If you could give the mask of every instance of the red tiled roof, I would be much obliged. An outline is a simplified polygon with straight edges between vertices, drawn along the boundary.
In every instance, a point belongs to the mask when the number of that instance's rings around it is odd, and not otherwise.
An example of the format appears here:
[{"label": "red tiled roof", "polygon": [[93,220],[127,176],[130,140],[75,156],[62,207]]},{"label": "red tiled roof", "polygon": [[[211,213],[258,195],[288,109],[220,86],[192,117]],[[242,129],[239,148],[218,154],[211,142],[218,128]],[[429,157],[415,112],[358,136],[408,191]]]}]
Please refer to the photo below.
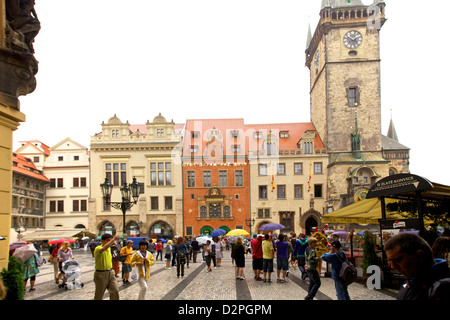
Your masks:
[{"label": "red tiled roof", "polygon": [[[230,154],[232,150],[230,146],[236,144],[240,145],[240,151],[236,155],[247,155],[248,151],[263,150],[262,145],[267,135],[271,132],[277,137],[280,150],[298,150],[298,143],[304,134],[308,131],[312,131],[316,132],[314,145],[316,149],[324,149],[323,143],[315,129],[313,123],[286,123],[264,124],[257,124],[245,125],[243,119],[194,119],[187,120],[184,141],[184,147],[183,156],[191,156],[190,150],[192,145],[198,146],[200,151],[195,155],[201,156],[209,142],[208,132],[212,129],[220,131],[222,138],[222,142],[224,155]],[[253,133],[260,131],[264,134],[262,138],[258,140],[254,138]],[[238,138],[231,138],[231,132],[235,130],[239,132]],[[280,133],[286,131],[289,133],[288,138],[280,138]],[[192,138],[192,132],[199,132],[199,138]]]},{"label": "red tiled roof", "polygon": [[30,158],[23,156],[19,154],[13,153],[13,164],[14,162],[18,165],[13,165],[13,172],[19,173],[30,177],[44,181],[49,182],[49,179],[43,175],[41,171],[37,170],[37,169],[34,164],[31,160]]},{"label": "red tiled roof", "polygon": [[49,156],[50,154],[50,147],[40,141],[35,139],[36,140],[31,140],[25,141],[23,142],[29,143],[33,145],[35,145],[35,143],[39,143],[42,149],[45,154],[45,155]]}]

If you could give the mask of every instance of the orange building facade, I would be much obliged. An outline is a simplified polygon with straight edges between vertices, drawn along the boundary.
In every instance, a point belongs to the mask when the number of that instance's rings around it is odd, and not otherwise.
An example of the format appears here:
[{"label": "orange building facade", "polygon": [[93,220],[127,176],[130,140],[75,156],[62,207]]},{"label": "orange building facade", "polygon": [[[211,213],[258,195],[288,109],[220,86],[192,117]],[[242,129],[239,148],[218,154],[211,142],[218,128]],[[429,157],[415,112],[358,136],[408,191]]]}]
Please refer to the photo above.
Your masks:
[{"label": "orange building facade", "polygon": [[249,192],[250,188],[249,167],[246,154],[248,150],[244,130],[244,123],[242,119],[211,119],[209,120],[188,120],[185,129],[184,144],[182,160],[183,180],[183,216],[184,234],[188,236],[193,235],[208,234],[214,230],[220,228],[227,230],[238,229],[249,229],[245,222],[250,216],[250,199]]}]

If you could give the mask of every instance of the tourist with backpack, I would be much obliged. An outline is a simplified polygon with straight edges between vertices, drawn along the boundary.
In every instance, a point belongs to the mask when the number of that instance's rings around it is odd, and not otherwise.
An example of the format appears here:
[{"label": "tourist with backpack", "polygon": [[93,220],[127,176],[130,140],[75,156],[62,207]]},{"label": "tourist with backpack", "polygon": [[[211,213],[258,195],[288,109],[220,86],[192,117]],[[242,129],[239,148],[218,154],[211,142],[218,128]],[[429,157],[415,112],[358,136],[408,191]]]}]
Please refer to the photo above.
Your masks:
[{"label": "tourist with backpack", "polygon": [[344,252],[340,251],[341,245],[340,241],[332,241],[330,252],[323,255],[321,257],[322,260],[332,265],[332,270],[331,277],[335,282],[336,293],[338,300],[350,300],[350,297],[348,293],[348,284],[340,277],[340,273],[342,269],[343,265],[347,258]]}]

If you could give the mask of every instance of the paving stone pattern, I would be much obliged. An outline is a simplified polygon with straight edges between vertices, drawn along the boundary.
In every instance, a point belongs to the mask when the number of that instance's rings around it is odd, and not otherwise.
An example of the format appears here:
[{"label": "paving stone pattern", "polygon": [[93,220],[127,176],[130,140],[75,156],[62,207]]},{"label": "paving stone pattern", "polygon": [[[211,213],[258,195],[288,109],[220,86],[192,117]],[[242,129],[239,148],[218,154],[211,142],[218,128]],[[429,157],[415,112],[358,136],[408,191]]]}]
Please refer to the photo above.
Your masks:
[{"label": "paving stone pattern", "polygon": [[[236,280],[233,266],[229,251],[225,251],[221,266],[211,272],[206,272],[204,264],[199,254],[196,264],[190,263],[189,268],[185,267],[185,273],[184,277],[177,278],[176,267],[166,271],[164,261],[156,261],[155,265],[151,267],[151,275],[148,283],[147,300],[296,300],[303,300],[307,293],[308,279],[302,281],[300,271],[291,267],[287,283],[276,283],[276,264],[275,271],[272,275],[272,284],[253,280],[254,275],[251,265],[251,255],[247,256],[244,272],[245,280]],[[24,300],[93,300],[95,287],[93,280],[94,268],[94,259],[89,251],[75,250],[74,255],[81,265],[82,272],[81,279],[84,284],[83,288],[70,290],[58,288],[53,279],[53,265],[49,263],[42,266],[36,280],[35,291],[29,292],[29,282]],[[352,300],[395,300],[397,291],[388,289],[372,290],[360,283],[355,283],[348,287]],[[337,300],[333,280],[322,276],[321,280],[322,284],[316,297],[317,300]],[[133,281],[127,285],[123,285],[120,276],[118,282],[121,300],[137,300],[140,288],[137,282]],[[110,299],[107,291],[103,299]],[[47,259],[48,255],[44,252],[43,257]]]}]

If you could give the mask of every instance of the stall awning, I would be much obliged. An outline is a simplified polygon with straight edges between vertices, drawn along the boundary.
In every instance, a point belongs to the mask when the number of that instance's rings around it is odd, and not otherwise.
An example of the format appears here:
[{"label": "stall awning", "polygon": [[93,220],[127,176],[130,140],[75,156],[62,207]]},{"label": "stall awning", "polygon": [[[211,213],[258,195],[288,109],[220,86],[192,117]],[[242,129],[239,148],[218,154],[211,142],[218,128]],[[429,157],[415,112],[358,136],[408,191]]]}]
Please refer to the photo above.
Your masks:
[{"label": "stall awning", "polygon": [[83,237],[83,233],[86,233],[86,236],[88,236],[92,233],[84,229],[62,229],[60,230],[36,230],[33,232],[25,235],[23,239],[25,241],[41,241],[55,239],[55,238],[62,239],[71,239],[74,237],[79,237],[79,238]]},{"label": "stall awning", "polygon": [[[368,199],[362,200],[350,205],[335,211],[329,214],[324,215],[322,219],[322,223],[341,223],[346,224],[350,223],[367,224],[377,224],[380,222],[378,220],[382,218],[381,203],[379,199],[375,198],[373,199]],[[402,219],[405,218],[397,213],[391,212],[387,214],[387,219]],[[386,204],[399,201],[394,199],[386,199]]]}]

